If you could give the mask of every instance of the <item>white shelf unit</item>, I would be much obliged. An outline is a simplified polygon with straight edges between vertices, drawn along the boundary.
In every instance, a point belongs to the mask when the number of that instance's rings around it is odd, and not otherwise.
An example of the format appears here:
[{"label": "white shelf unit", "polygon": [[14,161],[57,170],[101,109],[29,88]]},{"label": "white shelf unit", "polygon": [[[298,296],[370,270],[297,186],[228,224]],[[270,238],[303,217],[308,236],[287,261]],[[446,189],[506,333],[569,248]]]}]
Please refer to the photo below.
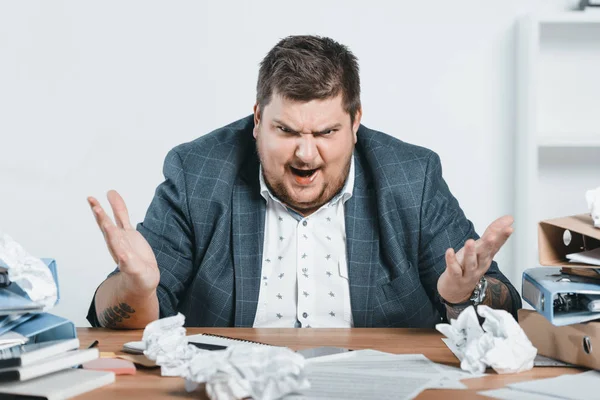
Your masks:
[{"label": "white shelf unit", "polygon": [[586,212],[585,190],[600,186],[600,13],[573,12],[548,15],[529,15],[518,22],[517,62],[515,166],[515,196],[514,273],[510,278],[520,288],[522,270],[539,265],[537,247],[537,224],[539,220]]}]

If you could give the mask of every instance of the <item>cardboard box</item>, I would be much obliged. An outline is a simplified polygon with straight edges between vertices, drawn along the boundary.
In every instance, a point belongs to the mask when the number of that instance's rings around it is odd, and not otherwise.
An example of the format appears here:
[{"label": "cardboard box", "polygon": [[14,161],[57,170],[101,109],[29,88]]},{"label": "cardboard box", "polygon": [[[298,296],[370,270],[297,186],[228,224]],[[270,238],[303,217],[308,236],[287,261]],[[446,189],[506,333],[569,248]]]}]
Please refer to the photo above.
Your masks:
[{"label": "cardboard box", "polygon": [[518,311],[519,323],[532,343],[538,350],[538,354],[573,364],[595,369],[600,369],[600,322],[590,322],[557,327],[553,325],[538,312],[522,309]]},{"label": "cardboard box", "polygon": [[[538,227],[538,241],[539,261],[541,265],[548,266],[555,266],[585,268],[598,268],[598,266],[569,262],[566,257],[567,254],[581,252],[585,250],[591,250],[600,247],[600,229],[594,227],[592,217],[588,214],[577,215],[547,220],[539,222]],[[571,241],[569,245],[565,245],[563,238],[565,230],[569,230],[571,234]]]}]

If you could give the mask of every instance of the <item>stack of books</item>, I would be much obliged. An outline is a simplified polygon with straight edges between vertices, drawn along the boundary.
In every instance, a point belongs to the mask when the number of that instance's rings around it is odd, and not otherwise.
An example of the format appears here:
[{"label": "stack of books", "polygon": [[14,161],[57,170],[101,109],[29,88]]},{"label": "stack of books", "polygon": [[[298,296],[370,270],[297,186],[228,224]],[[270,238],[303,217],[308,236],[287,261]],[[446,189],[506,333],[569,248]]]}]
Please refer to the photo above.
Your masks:
[{"label": "stack of books", "polygon": [[[114,373],[75,368],[83,363],[99,358],[98,349],[78,350],[80,344],[76,334],[75,326],[70,320],[45,312],[47,307],[38,302],[32,301],[16,282],[11,282],[9,267],[0,260],[0,398],[33,398],[57,400],[69,398],[115,381]],[[50,271],[58,289],[58,281],[55,261],[51,259],[42,259]],[[55,305],[59,298],[58,293]]]},{"label": "stack of books", "polygon": [[86,362],[99,358],[98,349],[94,348],[79,350],[80,340],[76,339],[58,340],[14,346],[0,350],[0,398],[9,395],[13,398],[28,398],[65,399],[114,382],[115,376],[113,372],[93,371],[76,368]]}]

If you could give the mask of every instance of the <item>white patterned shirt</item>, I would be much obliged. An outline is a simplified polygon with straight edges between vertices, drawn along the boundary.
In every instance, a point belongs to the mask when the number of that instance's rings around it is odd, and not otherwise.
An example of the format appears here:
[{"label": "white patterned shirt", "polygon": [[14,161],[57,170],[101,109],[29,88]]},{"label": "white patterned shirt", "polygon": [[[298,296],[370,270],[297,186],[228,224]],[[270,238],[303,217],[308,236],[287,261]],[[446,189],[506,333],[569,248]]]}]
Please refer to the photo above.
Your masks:
[{"label": "white patterned shirt", "polygon": [[354,159],[352,158],[348,177],[341,191],[330,201],[308,217],[304,217],[287,207],[271,193],[265,184],[261,168],[259,172],[261,192],[267,203],[265,221],[261,283],[254,327],[353,327],[349,288],[346,243],[344,203],[352,196],[354,183]]}]

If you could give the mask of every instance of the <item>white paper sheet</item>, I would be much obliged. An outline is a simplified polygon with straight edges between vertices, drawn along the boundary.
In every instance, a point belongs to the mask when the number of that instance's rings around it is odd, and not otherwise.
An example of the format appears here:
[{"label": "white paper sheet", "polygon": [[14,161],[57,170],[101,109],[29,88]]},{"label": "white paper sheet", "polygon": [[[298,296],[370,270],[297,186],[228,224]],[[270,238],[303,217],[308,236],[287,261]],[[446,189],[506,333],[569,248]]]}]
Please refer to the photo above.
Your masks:
[{"label": "white paper sheet", "polygon": [[567,254],[566,257],[568,259],[572,262],[581,263],[600,266],[600,247],[592,250],[576,253]]},{"label": "white paper sheet", "polygon": [[14,331],[10,331],[0,335],[0,351],[14,346],[23,344],[27,343],[29,339],[22,335]]},{"label": "white paper sheet", "polygon": [[508,388],[500,388],[502,389],[497,389],[479,392],[477,394],[497,399],[504,400],[560,400],[560,397],[556,397],[543,395],[527,392],[520,391]]},{"label": "white paper sheet", "polygon": [[378,369],[389,371],[405,371],[413,373],[419,373],[439,375],[441,372],[434,363],[421,354],[409,354],[369,353],[362,351],[357,351],[316,358],[307,360],[307,364],[329,364],[334,365],[338,368],[353,369],[363,369],[370,366],[376,365]]},{"label": "white paper sheet", "polygon": [[488,375],[485,373],[475,373],[475,374],[468,372],[462,370],[462,369],[455,367],[442,364],[436,364],[439,369],[441,369],[444,375],[450,378],[460,380],[478,378],[483,377]]},{"label": "white paper sheet", "polygon": [[377,399],[412,399],[429,386],[436,380],[429,375],[407,374],[401,376],[396,373],[391,373],[380,371],[360,371],[356,370],[324,367],[326,364],[309,366],[305,367],[306,376],[311,384],[311,388],[303,391],[298,395],[285,398],[300,399],[346,399],[350,400]]},{"label": "white paper sheet", "polygon": [[339,368],[353,370],[357,370],[382,371],[388,373],[394,373],[401,377],[407,374],[424,374],[436,379],[427,389],[465,389],[468,387],[459,381],[463,376],[474,377],[470,374],[464,373],[457,369],[440,365],[433,362],[421,354],[394,354],[371,350],[360,350],[351,352],[336,354],[328,356],[313,358],[307,360],[307,365],[319,366],[328,366],[332,368]]},{"label": "white paper sheet", "polygon": [[591,370],[583,373],[576,374],[562,375],[558,377],[517,383],[507,385],[511,388],[527,392],[568,399],[577,400],[596,400],[600,397],[598,392],[600,387],[600,371]]}]

